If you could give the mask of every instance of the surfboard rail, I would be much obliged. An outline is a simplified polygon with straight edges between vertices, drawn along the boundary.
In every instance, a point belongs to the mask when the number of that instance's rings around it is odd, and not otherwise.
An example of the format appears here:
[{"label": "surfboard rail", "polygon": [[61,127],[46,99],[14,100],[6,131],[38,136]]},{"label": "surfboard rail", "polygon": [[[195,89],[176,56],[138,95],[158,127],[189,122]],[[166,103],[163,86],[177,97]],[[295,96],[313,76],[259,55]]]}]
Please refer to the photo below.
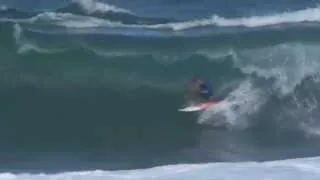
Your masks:
[{"label": "surfboard rail", "polygon": [[189,106],[182,108],[178,109],[179,111],[188,112],[199,111],[204,110],[208,108],[213,106],[214,105],[218,103],[219,102],[211,101],[210,102],[206,102],[194,105]]}]

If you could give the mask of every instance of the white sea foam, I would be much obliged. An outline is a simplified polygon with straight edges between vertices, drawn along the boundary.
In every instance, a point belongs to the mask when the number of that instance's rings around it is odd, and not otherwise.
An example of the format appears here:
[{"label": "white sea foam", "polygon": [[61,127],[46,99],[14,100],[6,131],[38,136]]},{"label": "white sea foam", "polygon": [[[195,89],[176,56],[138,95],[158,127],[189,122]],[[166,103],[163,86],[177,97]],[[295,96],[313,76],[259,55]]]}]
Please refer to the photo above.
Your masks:
[{"label": "white sea foam", "polygon": [[275,90],[278,89],[279,95],[285,95],[292,92],[298,83],[299,84],[306,76],[311,75],[319,71],[320,65],[319,59],[320,55],[318,50],[319,46],[318,45],[298,44],[279,44],[281,45],[267,47],[263,48],[256,48],[242,51],[237,54],[234,54],[235,58],[235,63],[237,67],[241,68],[243,72],[248,74],[255,73],[261,77],[270,78],[275,78],[276,82],[274,88]]},{"label": "white sea foam", "polygon": [[42,53],[47,52],[47,51],[38,47],[34,44],[27,42],[26,41],[23,36],[22,33],[22,29],[20,25],[19,24],[15,24],[14,27],[13,36],[17,45],[18,45],[18,53],[25,53],[29,51],[33,51],[42,52]]},{"label": "white sea foam", "polygon": [[307,9],[296,11],[277,13],[268,15],[260,16],[243,17],[233,18],[228,18],[222,17],[218,15],[213,15],[212,17],[203,19],[184,22],[176,23],[171,23],[152,26],[153,27],[167,27],[171,28],[175,30],[180,30],[198,27],[204,26],[213,25],[221,27],[232,27],[236,26],[253,27],[258,27],[274,25],[286,23],[314,22],[320,22],[320,8],[307,8]]},{"label": "white sea foam", "polygon": [[[293,93],[297,86],[308,76],[314,75],[319,72],[320,66],[319,60],[320,56],[318,52],[319,45],[292,43],[290,44],[281,44],[276,46],[253,48],[246,50],[240,50],[232,54],[235,67],[240,68],[243,73],[250,75],[256,75],[264,79],[273,79],[273,86],[261,87],[261,85],[254,86],[255,82],[247,81],[242,82],[239,87],[234,89],[222,102],[210,109],[200,114],[198,122],[203,124],[222,125],[226,125],[233,128],[238,127],[246,127],[251,124],[248,121],[251,115],[258,111],[268,98],[268,94],[271,93],[280,97]],[[317,129],[311,121],[315,121],[313,117],[318,117],[318,101],[309,93],[304,95],[298,99],[295,105],[284,104],[281,113],[273,115],[279,118],[285,115],[285,119],[291,119],[290,125],[295,122],[308,133],[313,134],[317,134]],[[297,122],[292,120],[297,118]],[[311,124],[313,127],[309,128]]]},{"label": "white sea foam", "polygon": [[255,180],[259,179],[268,180],[299,180],[301,179],[316,180],[320,179],[320,160],[319,156],[314,158],[305,158],[264,162],[247,162],[225,163],[190,164],[168,165],[145,169],[109,171],[96,170],[94,171],[68,172],[52,174],[47,174],[43,173],[39,174],[32,174],[28,173],[18,174],[14,174],[9,172],[0,174],[0,180],[69,180],[98,180],[102,179],[115,180],[129,179],[136,180],[178,180],[182,179],[186,180],[190,179],[191,180],[197,179],[198,180],[212,180],[217,179],[240,180],[238,179]]},{"label": "white sea foam", "polygon": [[103,2],[100,2],[96,0],[72,0],[72,2],[79,4],[81,8],[85,10],[86,12],[90,14],[96,12],[100,12],[104,13],[107,12],[124,13],[132,14],[132,12],[126,9],[120,8],[113,5],[108,4]]},{"label": "white sea foam", "polygon": [[226,126],[232,128],[238,128],[242,129],[248,127],[250,123],[249,118],[252,114],[259,110],[260,106],[265,103],[266,97],[262,90],[254,87],[253,86],[250,80],[246,80],[241,83],[238,88],[237,88],[227,96],[224,100],[220,102],[212,108],[209,109],[200,114],[198,121],[198,123],[204,124],[208,124],[216,126]]},{"label": "white sea foam", "polygon": [[45,12],[37,15],[29,19],[25,20],[20,20],[19,22],[40,23],[52,24],[69,28],[83,28],[102,27],[125,27],[127,26],[119,22],[115,22],[89,16],[75,15],[71,13],[63,13],[49,12]]},{"label": "white sea foam", "polygon": [[18,48],[18,53],[21,54],[27,53],[31,51],[37,52],[40,53],[55,53],[65,51],[64,49],[47,49],[39,46],[36,42],[32,42],[26,39],[23,34],[23,30],[21,26],[18,24],[14,24],[13,29],[13,37]]}]

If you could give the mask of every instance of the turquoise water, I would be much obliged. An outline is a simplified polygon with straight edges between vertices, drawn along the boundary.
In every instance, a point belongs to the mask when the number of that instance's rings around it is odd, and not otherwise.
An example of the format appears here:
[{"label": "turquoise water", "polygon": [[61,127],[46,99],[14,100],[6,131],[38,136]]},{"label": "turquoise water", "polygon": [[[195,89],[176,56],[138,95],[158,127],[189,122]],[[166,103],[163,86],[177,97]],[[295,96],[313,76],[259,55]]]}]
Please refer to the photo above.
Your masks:
[{"label": "turquoise water", "polygon": [[[48,172],[81,169],[132,169],[180,163],[222,162],[276,160],[286,158],[317,156],[319,140],[317,136],[319,111],[317,105],[319,98],[318,70],[320,65],[318,48],[319,10],[314,2],[286,1],[263,2],[253,1],[199,1],[115,1],[102,2],[80,1],[62,2],[0,1],[0,55],[0,108],[0,143],[1,147],[0,157],[4,163],[0,167],[4,171]],[[187,103],[186,94],[193,74],[197,74],[207,79],[213,84],[215,97],[224,100],[218,107],[207,112],[193,113],[181,113],[176,110]]]}]

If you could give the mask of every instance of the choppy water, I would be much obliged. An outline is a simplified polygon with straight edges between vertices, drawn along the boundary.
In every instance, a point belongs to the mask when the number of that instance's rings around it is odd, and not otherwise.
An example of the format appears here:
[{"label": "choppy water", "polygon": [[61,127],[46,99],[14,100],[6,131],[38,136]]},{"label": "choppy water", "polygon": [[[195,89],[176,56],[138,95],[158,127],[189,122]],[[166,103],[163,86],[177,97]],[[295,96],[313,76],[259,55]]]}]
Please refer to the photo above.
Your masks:
[{"label": "choppy water", "polygon": [[[308,178],[311,170],[317,178],[319,172],[317,167],[319,152],[319,110],[318,103],[320,98],[319,79],[320,56],[319,47],[320,9],[315,1],[273,1],[267,2],[246,0],[242,1],[178,1],[152,0],[126,1],[122,0],[104,1],[77,0],[69,1],[16,1],[0,1],[0,108],[0,145],[1,179],[90,179],[109,178],[122,179],[128,176],[134,179],[142,179],[154,176],[158,179],[176,179],[193,178],[201,179],[228,178],[241,178],[244,174],[253,179],[260,176],[280,179],[299,176]],[[193,73],[200,75],[213,83],[215,96],[223,101],[214,108],[201,113],[183,113],[176,110],[187,103],[185,97]],[[247,163],[253,161],[275,161],[263,163]],[[142,168],[152,168],[156,169],[138,170]],[[127,173],[126,169],[136,169]],[[38,173],[48,174],[41,177]],[[302,159],[281,161],[296,158]]]}]

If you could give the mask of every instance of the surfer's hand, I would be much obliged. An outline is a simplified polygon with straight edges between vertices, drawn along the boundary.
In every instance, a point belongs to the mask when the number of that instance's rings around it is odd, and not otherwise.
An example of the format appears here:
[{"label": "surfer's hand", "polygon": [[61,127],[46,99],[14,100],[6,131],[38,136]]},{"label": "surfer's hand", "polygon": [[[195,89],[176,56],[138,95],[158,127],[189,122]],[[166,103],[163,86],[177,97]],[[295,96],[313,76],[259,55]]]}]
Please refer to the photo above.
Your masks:
[{"label": "surfer's hand", "polygon": [[208,90],[202,90],[199,92],[204,93],[208,93]]}]

